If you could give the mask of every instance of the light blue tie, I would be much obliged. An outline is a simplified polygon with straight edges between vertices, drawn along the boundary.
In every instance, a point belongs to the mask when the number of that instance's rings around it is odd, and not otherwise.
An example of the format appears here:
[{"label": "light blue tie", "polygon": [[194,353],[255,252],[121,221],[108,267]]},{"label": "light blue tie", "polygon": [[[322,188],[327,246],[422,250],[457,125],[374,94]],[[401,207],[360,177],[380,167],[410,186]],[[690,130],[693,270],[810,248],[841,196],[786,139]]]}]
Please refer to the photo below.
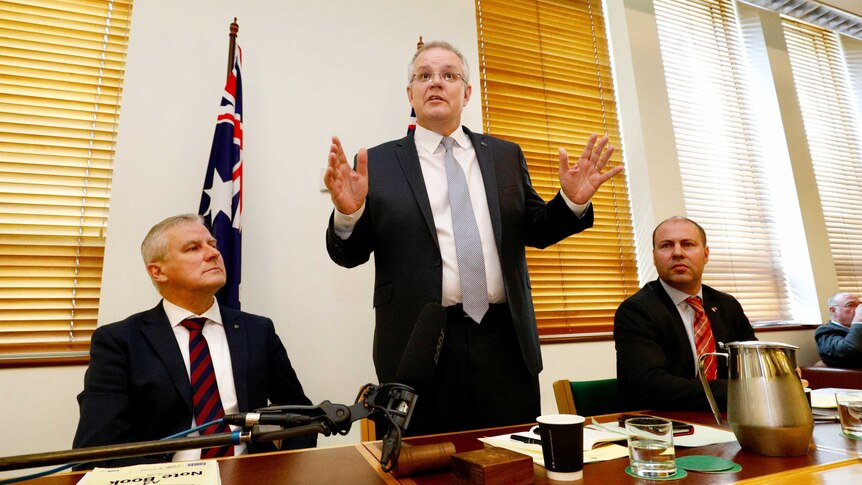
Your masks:
[{"label": "light blue tie", "polygon": [[462,304],[465,313],[478,323],[482,320],[489,307],[485,269],[481,241],[464,173],[454,156],[452,150],[455,140],[450,137],[444,137],[441,142],[445,150],[445,162],[457,260],[462,293]]}]

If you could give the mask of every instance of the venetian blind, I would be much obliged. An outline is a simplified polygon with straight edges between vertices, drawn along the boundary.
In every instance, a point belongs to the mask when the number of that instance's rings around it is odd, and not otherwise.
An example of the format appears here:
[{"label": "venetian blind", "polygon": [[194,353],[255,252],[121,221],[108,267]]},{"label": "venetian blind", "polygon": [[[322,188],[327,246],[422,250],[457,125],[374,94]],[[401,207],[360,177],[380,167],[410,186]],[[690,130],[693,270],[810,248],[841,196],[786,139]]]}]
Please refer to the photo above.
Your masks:
[{"label": "venetian blind", "polygon": [[859,129],[859,116],[854,109],[853,95],[837,34],[783,17],[784,31],[803,120],[826,224],[829,241],[840,289],[856,293],[862,292],[862,142]]},{"label": "venetian blind", "polygon": [[0,1],[0,364],[86,355],[96,323],[114,152],[132,4],[132,0],[32,0],[4,1]]},{"label": "venetian blind", "polygon": [[[617,150],[610,161],[611,167],[621,164],[622,154],[611,68],[601,1],[477,0],[482,105],[485,132],[518,143],[524,151],[533,184],[539,195],[549,201],[559,190],[559,147],[565,147],[573,161],[578,158],[590,133],[607,134]],[[623,173],[604,184],[592,200],[595,214],[594,227],[543,250],[528,248],[527,255],[539,332],[541,336],[576,334],[612,331],[613,315],[619,304],[638,289],[633,232],[626,180]]]},{"label": "venetian blind", "polygon": [[704,283],[736,296],[752,322],[790,319],[786,280],[777,244],[773,213],[747,81],[743,45],[731,0],[655,0],[654,5],[680,167],[687,216],[701,224],[707,233],[710,256],[704,275]]}]

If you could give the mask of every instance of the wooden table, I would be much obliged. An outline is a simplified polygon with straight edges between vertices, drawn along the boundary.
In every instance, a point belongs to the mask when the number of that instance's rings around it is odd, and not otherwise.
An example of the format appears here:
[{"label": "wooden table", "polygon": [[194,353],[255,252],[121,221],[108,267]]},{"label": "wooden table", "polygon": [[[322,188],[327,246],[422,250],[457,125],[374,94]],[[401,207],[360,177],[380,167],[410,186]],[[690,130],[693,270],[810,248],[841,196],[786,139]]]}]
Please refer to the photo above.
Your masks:
[{"label": "wooden table", "polygon": [[[308,483],[345,484],[391,484],[402,483],[420,485],[453,484],[454,480],[449,472],[418,476],[398,480],[381,471],[375,455],[379,456],[379,444],[372,443],[253,455],[221,459],[219,465],[223,485],[233,485],[279,483],[302,484]],[[723,457],[741,465],[743,470],[734,474],[714,474],[692,473],[677,483],[696,484],[734,483],[743,480],[750,483],[861,483],[858,479],[862,474],[862,442],[845,438],[840,435],[840,425],[836,423],[815,424],[813,443],[808,454],[800,457],[779,458],[762,456],[741,450],[737,442],[719,444],[696,448],[676,448],[677,456],[703,454]],[[626,458],[588,464],[584,466],[584,481],[574,483],[596,484],[653,484],[657,482],[630,477],[623,472],[629,462]],[[478,438],[528,429],[529,425],[410,438],[404,441],[416,445],[449,441],[454,443],[458,452],[480,449],[484,446]],[[716,424],[710,414],[701,412],[659,412],[653,414],[690,423],[712,425]],[[33,485],[73,485],[80,479],[82,473],[69,473],[24,482]],[[536,483],[562,483],[547,479],[544,468],[536,465],[534,469]],[[599,422],[615,422],[615,416],[599,416]]]}]

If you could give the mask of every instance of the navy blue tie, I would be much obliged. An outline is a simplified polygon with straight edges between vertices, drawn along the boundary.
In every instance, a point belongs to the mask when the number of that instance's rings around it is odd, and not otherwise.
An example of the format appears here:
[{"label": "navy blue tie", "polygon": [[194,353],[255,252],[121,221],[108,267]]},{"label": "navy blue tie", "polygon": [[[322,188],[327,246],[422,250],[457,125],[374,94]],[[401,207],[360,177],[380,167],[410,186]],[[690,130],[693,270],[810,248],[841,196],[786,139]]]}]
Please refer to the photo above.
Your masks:
[{"label": "navy blue tie", "polygon": [[[214,420],[222,419],[225,415],[219,392],[208,344],[202,333],[202,329],[207,321],[207,318],[188,318],[180,323],[189,330],[190,379],[193,395],[193,403],[196,425],[201,425]],[[201,450],[201,459],[229,456],[234,456],[233,445],[211,448]],[[229,432],[231,428],[226,424],[220,423],[201,430],[200,435],[206,435]]]}]

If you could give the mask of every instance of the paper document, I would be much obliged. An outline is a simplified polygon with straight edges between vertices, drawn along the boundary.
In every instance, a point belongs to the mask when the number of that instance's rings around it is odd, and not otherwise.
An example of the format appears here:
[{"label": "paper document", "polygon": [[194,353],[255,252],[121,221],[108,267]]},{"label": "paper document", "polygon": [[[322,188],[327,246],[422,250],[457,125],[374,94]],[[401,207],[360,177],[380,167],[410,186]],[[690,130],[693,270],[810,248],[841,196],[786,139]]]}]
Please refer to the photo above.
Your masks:
[{"label": "paper document", "polygon": [[205,460],[203,461],[179,462],[140,465],[118,468],[97,468],[85,474],[77,485],[107,485],[130,484],[176,485],[221,485],[218,462],[214,460]]},{"label": "paper document", "polygon": [[[544,466],[544,463],[541,445],[521,442],[511,439],[511,433],[492,437],[478,438],[482,442],[492,446],[503,448],[530,456],[536,464]],[[585,429],[584,463],[604,461],[628,456],[628,452],[627,447],[615,444],[606,444],[594,449],[587,449],[587,441],[586,436],[588,428]],[[627,439],[623,436],[614,438],[624,440]]]},{"label": "paper document", "polygon": [[835,395],[837,392],[848,391],[859,391],[856,389],[832,388],[822,388],[820,389],[815,389],[811,391],[811,404],[813,408],[832,409],[837,409],[837,404],[835,399]]},{"label": "paper document", "polygon": [[721,443],[737,441],[733,432],[726,430],[704,425],[694,425],[694,431],[691,435],[674,436],[673,441],[675,446],[690,447],[697,447]]}]

